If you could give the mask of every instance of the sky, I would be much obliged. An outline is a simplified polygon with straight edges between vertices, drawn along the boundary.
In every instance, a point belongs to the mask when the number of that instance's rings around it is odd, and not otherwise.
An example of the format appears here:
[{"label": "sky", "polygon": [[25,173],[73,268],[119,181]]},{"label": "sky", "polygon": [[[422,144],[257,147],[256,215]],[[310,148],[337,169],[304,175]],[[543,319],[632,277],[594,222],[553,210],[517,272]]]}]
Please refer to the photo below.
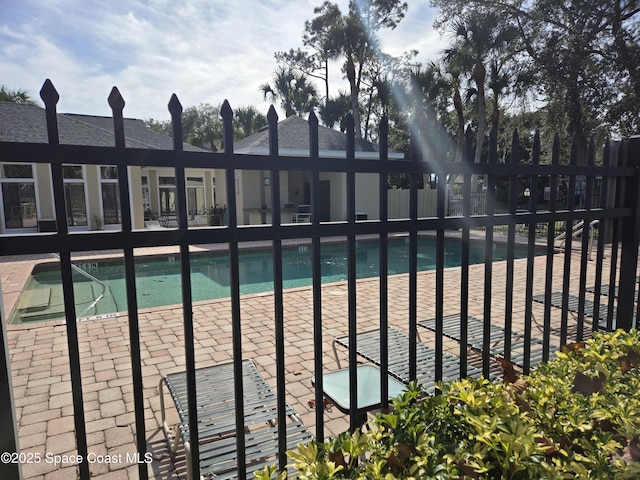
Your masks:
[{"label": "sky", "polygon": [[[36,100],[45,80],[50,79],[61,97],[57,107],[59,112],[110,116],[107,96],[116,85],[125,100],[124,116],[134,118],[168,120],[167,104],[172,94],[176,94],[184,108],[202,103],[217,104],[227,99],[232,108],[252,105],[265,114],[270,104],[264,100],[258,86],[270,80],[276,67],[274,52],[301,47],[304,22],[314,17],[313,10],[322,0],[0,0],[0,84],[11,90],[25,90]],[[444,47],[445,40],[432,26],[435,11],[428,6],[428,0],[406,0],[409,6],[405,17],[397,28],[382,34],[382,51],[395,56],[413,49],[420,51],[417,60],[425,63],[436,58]],[[335,66],[335,75],[330,85],[332,96],[349,87]],[[349,0],[336,0],[344,13]]]}]

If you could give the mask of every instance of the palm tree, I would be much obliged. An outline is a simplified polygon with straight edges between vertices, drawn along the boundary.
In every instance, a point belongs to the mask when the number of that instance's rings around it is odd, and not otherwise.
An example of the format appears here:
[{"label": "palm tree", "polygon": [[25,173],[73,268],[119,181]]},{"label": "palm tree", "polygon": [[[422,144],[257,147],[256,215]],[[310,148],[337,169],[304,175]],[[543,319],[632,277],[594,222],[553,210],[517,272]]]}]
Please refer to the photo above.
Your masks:
[{"label": "palm tree", "polygon": [[341,91],[337,97],[326,99],[324,103],[319,106],[318,112],[324,125],[330,128],[334,128],[337,123],[341,131],[344,131],[346,127],[344,121],[346,115],[351,109],[350,95]]},{"label": "palm tree", "polygon": [[456,115],[456,150],[455,161],[459,163],[462,159],[464,145],[465,127],[465,117],[464,106],[461,93],[462,85],[462,73],[465,69],[466,59],[454,48],[445,50],[441,65],[435,64],[431,67],[437,71],[442,83],[438,83],[440,91],[450,94]]},{"label": "palm tree", "polygon": [[510,81],[509,74],[504,72],[501,64],[495,59],[491,61],[490,67],[489,86],[493,93],[493,110],[491,116],[491,123],[492,127],[498,128],[500,119],[499,98],[500,96],[504,95],[511,82]]},{"label": "palm tree", "polygon": [[287,118],[293,115],[297,115],[309,112],[318,105],[317,95],[317,91],[314,85],[310,83],[306,75],[299,73],[288,67],[280,67],[276,70],[273,80],[273,85],[266,83],[262,84],[259,88],[263,94],[265,101],[269,97],[272,103],[279,101],[281,106],[285,112]]},{"label": "palm tree", "polygon": [[241,107],[234,110],[234,116],[233,120],[235,128],[234,129],[234,136],[238,139],[243,138],[258,132],[261,128],[267,124],[267,120],[265,116],[259,112],[255,107],[251,106]]},{"label": "palm tree", "polygon": [[28,92],[22,89],[14,90],[9,90],[4,84],[0,88],[0,101],[6,102],[36,105],[39,103],[36,100],[32,99]]},{"label": "palm tree", "polygon": [[470,78],[475,85],[474,93],[477,99],[478,111],[477,140],[474,161],[479,162],[481,157],[486,131],[487,122],[486,113],[486,96],[485,89],[487,73],[486,63],[493,53],[500,51],[506,44],[516,38],[517,32],[510,24],[501,23],[501,18],[494,12],[484,13],[475,11],[453,22],[452,29],[458,41],[452,48],[447,50],[445,57],[451,60],[455,57],[457,63],[470,74]]}]

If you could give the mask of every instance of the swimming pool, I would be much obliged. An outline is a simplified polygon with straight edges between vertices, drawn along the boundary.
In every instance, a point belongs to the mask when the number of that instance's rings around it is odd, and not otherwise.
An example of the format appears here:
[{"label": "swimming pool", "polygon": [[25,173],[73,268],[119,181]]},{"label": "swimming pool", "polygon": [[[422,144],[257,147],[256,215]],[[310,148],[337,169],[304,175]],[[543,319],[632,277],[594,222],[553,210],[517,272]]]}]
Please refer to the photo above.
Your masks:
[{"label": "swimming pool", "polygon": [[[74,273],[74,292],[76,300],[76,314],[79,319],[103,318],[127,310],[123,259],[80,261]],[[56,261],[36,265],[9,322],[16,324],[64,318],[64,306],[59,265]],[[136,281],[138,308],[142,309],[182,303],[179,255],[136,257]],[[230,293],[229,259],[226,252],[205,252],[191,255],[192,301],[208,300],[228,297]],[[271,250],[263,249],[240,250],[240,294],[247,294],[273,291],[273,262]],[[282,248],[283,285],[285,289],[311,285],[311,248],[305,244],[291,248]],[[321,274],[323,283],[335,282],[347,279],[347,256],[345,243],[328,243],[321,246]],[[357,278],[377,277],[379,273],[379,253],[377,240],[357,241],[356,256]],[[408,273],[409,263],[408,238],[389,239],[388,268],[390,275]],[[417,262],[419,271],[435,269],[436,247],[435,238],[419,236]],[[445,267],[459,266],[461,262],[461,245],[460,241],[446,239],[444,256]],[[470,264],[484,263],[484,242],[471,243]],[[506,259],[506,245],[494,244],[494,261]],[[517,247],[516,258],[526,257],[526,248]]]}]

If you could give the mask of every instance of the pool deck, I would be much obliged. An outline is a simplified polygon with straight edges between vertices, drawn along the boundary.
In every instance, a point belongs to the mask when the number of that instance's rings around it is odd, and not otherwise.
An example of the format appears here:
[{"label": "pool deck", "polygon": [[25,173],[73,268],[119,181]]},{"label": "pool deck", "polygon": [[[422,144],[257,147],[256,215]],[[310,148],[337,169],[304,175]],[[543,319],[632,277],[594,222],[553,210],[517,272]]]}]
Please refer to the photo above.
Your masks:
[{"label": "pool deck", "polygon": [[[44,322],[31,325],[7,325],[20,448],[24,452],[61,455],[76,453],[66,331],[64,322]],[[127,315],[78,323],[85,415],[89,452],[119,458],[135,453],[133,392]],[[143,310],[139,314],[147,446],[154,457],[148,467],[150,479],[186,479],[183,450],[179,450],[177,464],[170,459],[160,426],[160,407],[158,383],[162,374],[184,370],[182,306],[176,305]],[[312,294],[310,286],[284,291],[284,303],[287,401],[294,407],[307,427],[315,433],[315,408],[309,403],[314,397],[311,381],[313,375]],[[275,350],[273,293],[261,293],[241,297],[241,312],[244,358],[252,358],[267,381],[275,388]],[[227,362],[232,359],[231,310],[229,298],[194,303],[193,311],[197,368]],[[347,333],[347,285],[345,281],[322,286],[323,350],[324,371],[338,369],[331,345],[334,338]],[[0,257],[0,273],[5,313],[10,313],[33,266],[51,256]],[[358,330],[376,329],[379,316],[379,282],[376,277],[357,281],[357,308]],[[408,320],[408,274],[389,278],[389,324],[406,332]],[[138,479],[138,465],[119,461],[113,463],[97,462],[90,465],[93,480]],[[23,466],[24,479],[51,480],[76,478],[76,466],[62,466],[41,462]],[[418,291],[428,293],[419,296],[418,320],[435,317],[435,271],[418,272]],[[496,325],[503,322],[505,306],[506,261],[493,264],[492,305]],[[482,318],[484,303],[484,265],[471,265],[470,270],[469,314]],[[444,271],[444,315],[459,312],[461,268],[449,268]],[[325,411],[325,436],[336,434],[348,428],[348,418],[336,408],[327,407]],[[523,331],[525,282],[515,281],[513,295],[514,330]],[[545,256],[535,257],[534,295],[544,291]],[[533,335],[540,336],[542,306],[534,303]],[[515,279],[525,277],[526,259],[515,260]],[[86,252],[73,260],[114,255],[118,252]],[[136,249],[136,255],[176,252],[166,249]],[[588,262],[587,285],[593,285],[594,262]],[[580,257],[574,253],[570,270],[577,275]],[[421,340],[433,345],[433,336],[420,328]],[[559,268],[553,286],[556,291],[562,284],[562,272]],[[445,341],[445,348],[456,354],[459,347],[450,341]],[[577,295],[577,278],[569,287]],[[555,322],[560,316],[559,309],[552,309]],[[561,265],[564,258],[557,255],[553,263]],[[344,367],[347,350],[339,352]],[[200,246],[193,249],[208,249],[212,246]]]}]

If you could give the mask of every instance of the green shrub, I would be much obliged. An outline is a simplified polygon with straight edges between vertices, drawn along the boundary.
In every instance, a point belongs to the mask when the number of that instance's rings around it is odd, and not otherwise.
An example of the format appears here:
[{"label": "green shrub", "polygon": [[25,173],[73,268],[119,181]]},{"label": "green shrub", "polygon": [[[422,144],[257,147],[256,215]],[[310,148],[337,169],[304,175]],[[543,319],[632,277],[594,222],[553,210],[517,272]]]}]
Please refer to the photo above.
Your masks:
[{"label": "green shrub", "polygon": [[[569,345],[557,354],[557,359],[541,365],[530,375],[510,384],[468,379],[440,385],[441,394],[423,397],[417,384],[410,385],[407,392],[393,400],[390,413],[379,413],[367,425],[364,432],[344,433],[321,444],[312,442],[288,453],[289,465],[300,479],[395,479],[414,478],[439,480],[456,479],[595,479],[640,479],[640,336],[637,331],[619,331],[596,335],[584,344]],[[255,475],[260,480],[285,477],[273,465]]]}]

